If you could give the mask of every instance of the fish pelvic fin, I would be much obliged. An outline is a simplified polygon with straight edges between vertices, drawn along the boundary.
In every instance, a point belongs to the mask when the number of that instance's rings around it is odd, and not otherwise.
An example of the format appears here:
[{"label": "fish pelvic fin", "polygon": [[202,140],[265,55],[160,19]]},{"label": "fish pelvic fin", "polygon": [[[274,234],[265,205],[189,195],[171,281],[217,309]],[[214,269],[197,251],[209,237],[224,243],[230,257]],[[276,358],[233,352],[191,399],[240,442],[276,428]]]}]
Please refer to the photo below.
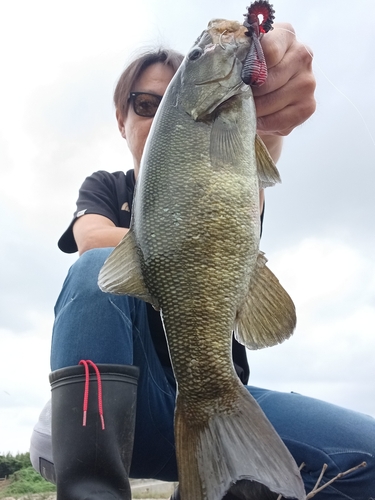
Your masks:
[{"label": "fish pelvic fin", "polygon": [[210,412],[205,421],[201,418],[196,420],[192,411],[185,412],[183,401],[177,396],[175,419],[176,447],[179,475],[179,484],[181,500],[221,500],[232,486],[241,481],[241,491],[246,492],[246,498],[265,498],[256,494],[262,492],[281,494],[286,498],[305,500],[305,490],[298,467],[289,451],[255,400],[245,388],[239,383],[236,402],[234,410],[227,409]]},{"label": "fish pelvic fin", "polygon": [[276,277],[266,265],[267,260],[262,252],[259,252],[257,260],[256,269],[252,278],[249,292],[245,301],[237,315],[236,321],[235,336],[237,340],[248,348],[254,350],[272,346],[281,343],[292,335],[296,325],[296,315],[294,303],[288,294],[281,285]]},{"label": "fish pelvic fin", "polygon": [[104,292],[120,295],[130,295],[136,297],[152,304],[155,309],[159,309],[158,303],[156,299],[152,297],[147,288],[142,275],[141,264],[135,240],[134,232],[130,229],[121,241],[109,256],[102,267],[99,274],[98,281],[99,288]]},{"label": "fish pelvic fin", "polygon": [[281,178],[277,168],[264,143],[260,137],[256,134],[255,141],[255,147],[257,162],[257,170],[259,181],[259,185],[260,189],[272,186],[277,183],[281,183]]}]

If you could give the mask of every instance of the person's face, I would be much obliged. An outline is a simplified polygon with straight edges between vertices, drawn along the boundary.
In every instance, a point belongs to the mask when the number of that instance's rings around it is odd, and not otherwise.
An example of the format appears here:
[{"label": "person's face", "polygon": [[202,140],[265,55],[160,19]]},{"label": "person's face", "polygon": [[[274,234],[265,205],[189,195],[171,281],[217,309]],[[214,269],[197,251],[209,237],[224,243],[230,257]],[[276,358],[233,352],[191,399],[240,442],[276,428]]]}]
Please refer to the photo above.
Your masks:
[{"label": "person's face", "polygon": [[[141,158],[146,140],[150,129],[153,118],[144,117],[137,115],[134,111],[132,102],[130,101],[127,116],[123,119],[117,111],[116,115],[120,132],[122,136],[126,139],[128,146],[133,157],[135,176],[137,178],[139,170]],[[173,70],[167,65],[160,63],[154,63],[145,69],[135,83],[131,92],[146,92],[162,96],[166,89],[174,74]]]}]

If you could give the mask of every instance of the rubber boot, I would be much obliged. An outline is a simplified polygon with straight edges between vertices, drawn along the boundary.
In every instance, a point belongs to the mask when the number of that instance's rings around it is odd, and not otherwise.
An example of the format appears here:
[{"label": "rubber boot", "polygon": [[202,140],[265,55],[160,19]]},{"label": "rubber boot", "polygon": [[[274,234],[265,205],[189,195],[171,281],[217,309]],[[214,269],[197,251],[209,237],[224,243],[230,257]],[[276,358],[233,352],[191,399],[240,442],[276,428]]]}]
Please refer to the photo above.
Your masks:
[{"label": "rubber boot", "polygon": [[56,476],[57,500],[131,500],[129,480],[129,472],[132,456],[136,408],[136,397],[139,369],[133,366],[100,364],[96,365],[89,360],[81,365],[59,369],[50,374],[50,379],[52,394],[52,447]]}]

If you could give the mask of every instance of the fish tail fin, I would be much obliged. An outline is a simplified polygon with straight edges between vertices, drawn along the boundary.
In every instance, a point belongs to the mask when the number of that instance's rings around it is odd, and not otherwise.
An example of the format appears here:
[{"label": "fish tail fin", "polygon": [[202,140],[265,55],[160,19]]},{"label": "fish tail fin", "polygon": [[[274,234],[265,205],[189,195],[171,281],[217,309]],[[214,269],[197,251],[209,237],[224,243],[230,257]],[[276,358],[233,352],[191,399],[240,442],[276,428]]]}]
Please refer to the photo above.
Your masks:
[{"label": "fish tail fin", "polygon": [[221,500],[233,485],[242,491],[246,498],[259,498],[258,493],[262,491],[280,494],[286,498],[303,500],[307,497],[298,467],[290,453],[255,400],[243,386],[239,386],[238,396],[233,409],[215,411],[205,418],[190,408],[188,412],[181,397],[177,397],[175,417],[176,449],[179,473],[179,483],[181,500]]}]

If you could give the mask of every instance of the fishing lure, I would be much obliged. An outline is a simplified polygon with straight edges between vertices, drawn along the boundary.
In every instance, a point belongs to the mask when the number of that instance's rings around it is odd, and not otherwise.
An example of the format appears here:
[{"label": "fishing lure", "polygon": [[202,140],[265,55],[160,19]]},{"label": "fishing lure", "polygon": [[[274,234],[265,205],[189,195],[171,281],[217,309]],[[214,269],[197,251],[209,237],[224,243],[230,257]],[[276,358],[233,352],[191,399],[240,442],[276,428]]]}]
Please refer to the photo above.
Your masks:
[{"label": "fishing lure", "polygon": [[267,67],[263,51],[260,42],[261,36],[271,30],[274,19],[274,10],[272,5],[266,0],[257,0],[248,7],[245,15],[245,20],[243,24],[247,29],[246,35],[252,38],[253,43],[244,63],[242,73],[242,80],[249,85],[258,87],[265,83],[267,76]]}]

